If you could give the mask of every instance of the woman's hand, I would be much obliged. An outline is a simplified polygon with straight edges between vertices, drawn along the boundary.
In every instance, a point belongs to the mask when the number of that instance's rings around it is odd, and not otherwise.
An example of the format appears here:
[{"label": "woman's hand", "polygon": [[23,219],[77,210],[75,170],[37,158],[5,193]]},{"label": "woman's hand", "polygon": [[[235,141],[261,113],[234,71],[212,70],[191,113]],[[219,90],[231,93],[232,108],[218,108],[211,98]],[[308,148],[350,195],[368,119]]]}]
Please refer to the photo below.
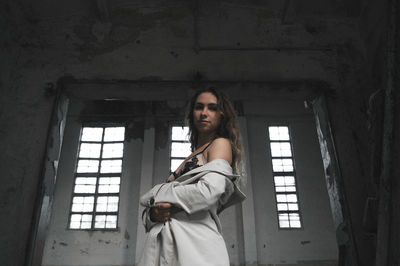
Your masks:
[{"label": "woman's hand", "polygon": [[150,209],[150,219],[154,222],[165,222],[169,220],[171,215],[171,209],[173,205],[171,203],[165,202],[159,202],[161,203],[156,203],[155,206]]}]

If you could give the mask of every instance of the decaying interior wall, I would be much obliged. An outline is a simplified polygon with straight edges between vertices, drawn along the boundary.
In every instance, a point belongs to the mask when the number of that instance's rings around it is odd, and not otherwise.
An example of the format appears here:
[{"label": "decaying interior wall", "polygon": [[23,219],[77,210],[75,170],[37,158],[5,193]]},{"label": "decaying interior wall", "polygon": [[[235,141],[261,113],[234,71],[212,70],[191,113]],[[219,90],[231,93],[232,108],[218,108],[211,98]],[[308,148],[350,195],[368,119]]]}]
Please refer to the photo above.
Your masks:
[{"label": "decaying interior wall", "polygon": [[[123,87],[131,81],[184,81],[196,85],[196,80],[221,81],[259,81],[278,82],[289,87],[294,83],[315,80],[328,84],[329,90],[326,96],[326,103],[346,200],[354,243],[345,252],[344,265],[375,265],[375,257],[387,260],[387,265],[397,265],[399,261],[399,198],[398,169],[394,167],[399,160],[399,128],[398,91],[398,16],[392,12],[397,2],[372,0],[336,1],[239,1],[134,1],[35,1],[21,0],[17,1],[3,1],[0,5],[0,56],[0,143],[1,151],[0,224],[2,228],[0,251],[3,265],[24,265],[31,250],[33,222],[37,214],[38,202],[43,200],[41,191],[46,157],[46,147],[60,144],[51,141],[50,128],[58,81],[67,78],[100,83],[116,83]],[[383,184],[391,188],[386,219],[390,228],[390,236],[377,243],[377,223],[372,220],[377,217],[381,192],[382,142],[388,135],[380,124],[384,106],[388,104],[387,99],[392,99],[393,109],[392,151],[389,155],[391,163],[387,173],[393,178]],[[379,90],[384,91],[390,85],[392,98],[385,98]],[[388,252],[376,254],[377,246]],[[387,47],[388,36],[392,36],[392,45]],[[100,85],[96,93],[104,92]],[[387,82],[391,72],[393,81]]]}]

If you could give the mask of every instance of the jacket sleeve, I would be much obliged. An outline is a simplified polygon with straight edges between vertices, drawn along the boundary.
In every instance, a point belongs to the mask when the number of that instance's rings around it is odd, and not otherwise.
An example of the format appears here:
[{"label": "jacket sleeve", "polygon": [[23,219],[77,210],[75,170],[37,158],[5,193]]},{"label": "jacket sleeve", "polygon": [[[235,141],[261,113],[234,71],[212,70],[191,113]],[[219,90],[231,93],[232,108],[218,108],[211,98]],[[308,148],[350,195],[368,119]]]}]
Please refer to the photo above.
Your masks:
[{"label": "jacket sleeve", "polygon": [[150,207],[146,207],[143,211],[142,214],[142,222],[145,228],[146,232],[149,232],[152,227],[157,224],[157,222],[153,222],[150,218]]},{"label": "jacket sleeve", "polygon": [[202,210],[208,209],[218,201],[221,196],[225,191],[227,179],[225,175],[215,172],[208,172],[199,179],[197,183],[189,184],[183,184],[176,182],[167,183],[160,187],[154,198],[154,203],[163,202],[169,202],[176,206],[181,208],[186,212],[190,214]]}]

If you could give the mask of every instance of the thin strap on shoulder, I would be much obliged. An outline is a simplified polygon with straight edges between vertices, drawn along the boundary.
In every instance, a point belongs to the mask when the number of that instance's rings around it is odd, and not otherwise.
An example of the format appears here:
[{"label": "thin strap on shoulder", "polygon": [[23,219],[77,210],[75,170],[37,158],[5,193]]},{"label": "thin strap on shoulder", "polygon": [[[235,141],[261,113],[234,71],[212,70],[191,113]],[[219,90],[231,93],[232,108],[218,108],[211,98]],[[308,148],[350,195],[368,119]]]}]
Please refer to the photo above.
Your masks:
[{"label": "thin strap on shoulder", "polygon": [[206,146],[203,150],[196,154],[196,155],[204,152],[213,142],[216,138],[213,139],[213,140],[208,143],[208,145],[206,145]]}]

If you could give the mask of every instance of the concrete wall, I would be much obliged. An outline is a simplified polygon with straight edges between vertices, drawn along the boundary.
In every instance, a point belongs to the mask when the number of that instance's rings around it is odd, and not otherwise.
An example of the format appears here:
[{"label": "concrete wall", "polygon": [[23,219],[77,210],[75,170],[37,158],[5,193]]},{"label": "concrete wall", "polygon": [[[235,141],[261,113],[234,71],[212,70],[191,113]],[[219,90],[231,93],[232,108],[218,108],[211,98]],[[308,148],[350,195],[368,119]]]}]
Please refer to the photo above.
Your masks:
[{"label": "concrete wall", "polygon": [[[175,106],[184,106],[184,101],[178,101],[172,105],[154,102],[151,115],[146,116],[141,109],[145,105],[140,102],[103,102],[79,101],[71,99],[55,187],[50,222],[45,233],[45,242],[40,265],[48,266],[81,265],[132,265],[139,260],[145,239],[144,229],[141,223],[141,208],[138,209],[138,198],[145,186],[157,184],[164,181],[169,171],[169,127],[173,122],[183,119],[182,115],[173,115]],[[248,172],[246,176],[248,198],[245,206],[238,205],[225,211],[221,216],[224,237],[230,257],[231,265],[250,265],[254,263],[262,265],[296,264],[309,265],[320,263],[327,265],[337,265],[338,253],[334,226],[326,188],[312,111],[305,108],[301,98],[288,101],[284,98],[272,100],[251,98],[253,100],[243,101],[236,100],[242,107],[240,118],[243,142],[245,146]],[[135,137],[129,137],[124,148],[126,154],[122,176],[118,230],[114,231],[80,231],[68,229],[68,218],[74,178],[75,160],[82,121],[105,121],[124,121],[128,127],[127,137],[131,135],[130,131],[143,132]],[[267,139],[267,125],[290,125],[296,168],[297,184],[302,221],[302,228],[291,230],[279,229],[270,154]],[[150,99],[158,92],[163,92],[168,89],[155,86],[146,98]],[[143,128],[136,121],[147,120],[152,122]],[[253,209],[252,214],[244,214],[243,209],[247,205]],[[249,239],[254,246],[245,246],[244,239]],[[254,231],[246,230],[245,226],[254,224]],[[250,94],[253,89],[243,89]]]},{"label": "concrete wall", "polygon": [[[22,1],[3,1],[0,5],[0,57],[0,147],[2,151],[0,157],[2,185],[0,189],[1,258],[5,265],[23,265],[33,240],[32,222],[42,197],[43,166],[52,109],[55,98],[54,91],[60,78],[64,77],[103,82],[135,80],[170,80],[191,82],[197,79],[232,81],[280,81],[283,88],[297,81],[322,80],[330,90],[327,100],[329,113],[349,209],[349,221],[352,225],[359,265],[373,265],[375,238],[363,225],[364,207],[368,196],[376,196],[376,185],[367,177],[370,172],[370,138],[377,141],[381,137],[368,131],[368,104],[370,95],[385,84],[386,66],[384,62],[387,9],[386,2],[376,1],[310,1],[304,2],[286,1],[291,4],[285,7],[283,1],[249,1],[244,3],[237,1],[196,1],[190,2],[168,1],[134,2],[122,1]],[[398,246],[398,229],[392,227],[393,247]],[[381,160],[378,154],[374,162]]]}]

